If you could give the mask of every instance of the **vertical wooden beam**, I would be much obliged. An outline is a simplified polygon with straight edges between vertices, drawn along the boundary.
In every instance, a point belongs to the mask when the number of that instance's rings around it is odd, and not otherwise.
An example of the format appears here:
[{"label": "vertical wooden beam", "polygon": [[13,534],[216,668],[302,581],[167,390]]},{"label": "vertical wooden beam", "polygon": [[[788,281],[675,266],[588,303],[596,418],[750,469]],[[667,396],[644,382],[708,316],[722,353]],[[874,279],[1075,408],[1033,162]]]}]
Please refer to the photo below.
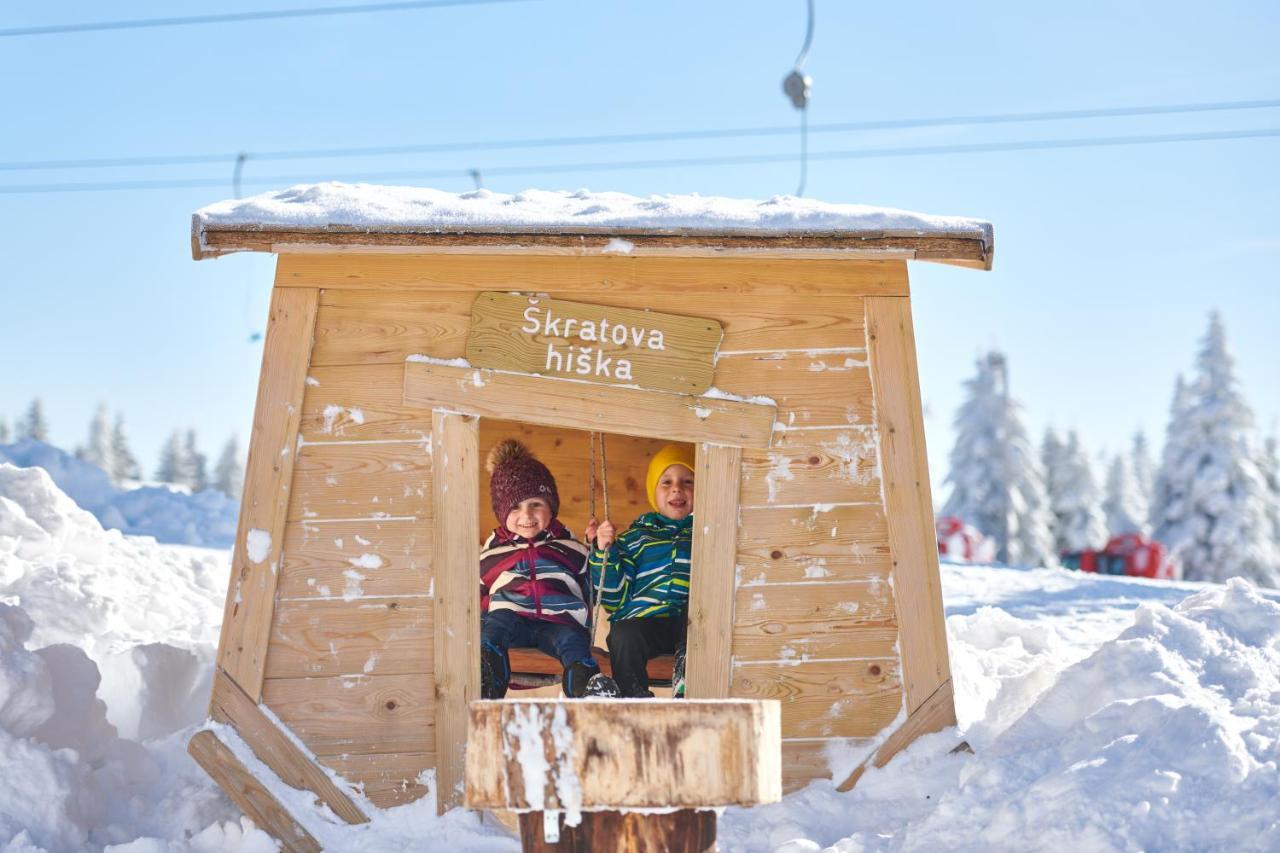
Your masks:
[{"label": "vertical wooden beam", "polygon": [[276,288],[272,295],[240,513],[218,653],[218,664],[255,703],[259,702],[271,623],[289,493],[296,452],[296,440],[318,302],[318,289]]},{"label": "vertical wooden beam", "polygon": [[908,715],[913,713],[950,678],[935,529],[922,414],[922,406],[910,304],[908,297],[867,297],[865,303],[871,375],[874,394],[899,635],[899,647]]},{"label": "vertical wooden beam", "polygon": [[437,410],[433,412],[432,450],[434,540],[433,544],[435,721],[437,806],[439,813],[462,804],[469,703],[479,697],[479,535],[477,509],[479,481],[479,418]]},{"label": "vertical wooden beam", "polygon": [[739,493],[742,474],[742,448],[702,444],[698,446],[695,477],[694,524],[691,560],[691,579],[686,667],[686,696],[702,699],[728,698],[731,679],[731,646],[733,630]]},{"label": "vertical wooden beam", "polygon": [[287,853],[319,853],[321,848],[312,835],[294,819],[275,797],[251,774],[225,744],[211,731],[205,730],[197,733],[189,742],[188,751],[192,757],[238,806],[249,817],[262,829],[277,839]]}]

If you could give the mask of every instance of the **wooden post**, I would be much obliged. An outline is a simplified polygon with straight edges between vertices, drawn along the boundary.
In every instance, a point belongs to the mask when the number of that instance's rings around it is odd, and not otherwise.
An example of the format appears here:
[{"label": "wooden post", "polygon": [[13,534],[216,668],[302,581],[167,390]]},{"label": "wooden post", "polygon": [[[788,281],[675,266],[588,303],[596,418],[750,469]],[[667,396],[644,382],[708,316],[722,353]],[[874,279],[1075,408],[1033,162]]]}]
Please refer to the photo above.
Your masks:
[{"label": "wooden post", "polygon": [[524,851],[703,851],[715,849],[715,818],[710,809],[775,802],[781,799],[780,704],[771,700],[694,701],[690,700],[506,700],[472,702],[467,754],[466,803],[469,807],[519,811]]},{"label": "wooden post", "polygon": [[691,698],[725,699],[730,695],[733,610],[735,596],[739,493],[742,472],[742,448],[703,444],[699,447],[697,457],[692,565],[698,567],[692,572],[687,647],[686,695]]}]

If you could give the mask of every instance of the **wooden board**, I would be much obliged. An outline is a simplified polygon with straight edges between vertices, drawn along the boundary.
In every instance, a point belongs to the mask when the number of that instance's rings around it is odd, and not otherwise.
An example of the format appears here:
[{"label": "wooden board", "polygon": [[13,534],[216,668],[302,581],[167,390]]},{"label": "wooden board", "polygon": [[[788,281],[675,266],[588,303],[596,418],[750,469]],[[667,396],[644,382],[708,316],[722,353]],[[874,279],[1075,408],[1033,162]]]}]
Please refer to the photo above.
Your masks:
[{"label": "wooden board", "polygon": [[686,696],[697,699],[721,699],[728,698],[732,657],[732,633],[725,629],[734,623],[735,554],[738,531],[738,494],[742,474],[742,449],[703,444],[697,450],[694,503],[694,527],[691,558],[692,567],[688,615],[688,633],[686,669]]},{"label": "wooden board", "polygon": [[[295,444],[318,294],[314,289],[273,290],[245,477],[245,484],[232,559],[232,570],[223,617],[217,662],[251,699],[259,701],[282,543],[295,458]],[[252,559],[247,544],[250,535],[267,546],[260,560]]]},{"label": "wooden board", "polygon": [[569,826],[565,814],[552,815],[558,826],[558,842],[547,842],[543,812],[525,812],[519,814],[518,821],[523,853],[593,853],[604,850],[614,853],[647,853],[652,850],[667,853],[716,853],[716,812],[708,810],[685,809],[669,812],[647,813],[608,811],[591,811],[583,813],[575,826]]},{"label": "wooden board", "polygon": [[279,728],[220,668],[215,673],[211,707],[213,718],[231,724],[254,752],[255,756],[269,767],[281,780],[295,788],[311,791],[338,816],[352,824],[367,823],[368,819],[354,803],[296,744],[293,739]]},{"label": "wooden board", "polygon": [[688,394],[701,394],[711,386],[716,352],[724,333],[716,320],[645,310],[626,309],[544,297],[483,291],[473,303],[466,357],[472,366],[630,386]]},{"label": "wooden board", "polygon": [[[565,700],[478,701],[471,704],[465,802],[470,808],[517,809],[564,808],[559,794],[569,785],[585,809],[688,808],[770,803],[780,799],[780,743],[777,703],[736,700],[697,702],[649,699],[596,702]],[[519,757],[522,749],[545,757],[551,771],[531,779],[525,776]]]},{"label": "wooden board", "polygon": [[873,424],[873,400],[865,353],[857,352],[808,354],[791,352],[770,353],[721,357],[717,363],[716,386],[724,391],[745,397],[761,395],[773,399],[777,405],[779,430],[795,427],[826,427],[869,426]]},{"label": "wooden board", "polygon": [[[795,663],[811,660],[845,660],[878,659],[897,656],[898,627],[894,622],[854,622],[841,619],[848,614],[838,612],[830,619],[820,622],[820,615],[805,613],[801,619],[789,621],[758,616],[754,618],[739,618],[733,629],[733,647],[735,660],[742,663],[761,662]],[[764,595],[763,601],[785,600],[785,588],[776,588],[771,591],[779,595]],[[762,589],[756,586],[738,594],[754,603],[754,593]]]},{"label": "wooden board", "polygon": [[471,294],[327,290],[321,293],[315,331],[315,342],[311,362],[312,366],[370,364],[377,363],[401,365],[408,354],[419,353],[445,358],[462,357],[470,320]]},{"label": "wooden board", "polygon": [[775,407],[727,400],[612,387],[588,383],[415,362],[405,364],[405,403],[426,408],[455,410],[486,417],[497,417],[551,425],[691,442],[699,441],[745,447],[765,447],[771,439]]},{"label": "wooden board", "polygon": [[427,674],[402,675],[268,679],[263,686],[263,703],[318,756],[352,754],[435,752],[434,702],[431,676]]},{"label": "wooden board", "polygon": [[423,772],[434,767],[435,754],[420,752],[364,755],[333,755],[323,757],[322,763],[334,770],[351,783],[361,788],[364,794],[374,805],[384,809],[414,801],[427,794],[429,788],[418,779]]},{"label": "wooden board", "polygon": [[734,664],[732,690],[735,697],[780,700],[783,737],[869,737],[875,735],[896,718],[902,707],[902,696],[896,657],[878,662],[879,672],[873,672],[871,662],[856,666],[843,662],[813,661],[793,665],[777,664]]},{"label": "wooden board", "polygon": [[433,500],[435,511],[433,564],[435,568],[434,613],[435,640],[434,665],[437,799],[440,813],[461,803],[467,733],[467,705],[479,696],[479,642],[480,622],[478,589],[479,535],[476,511],[479,475],[477,418],[452,413],[433,412]]},{"label": "wooden board", "polygon": [[332,519],[424,518],[430,514],[431,462],[430,445],[425,441],[370,444],[348,442],[329,444],[304,445],[298,455],[289,502],[288,518],[291,522]]},{"label": "wooden board", "polygon": [[749,649],[780,647],[777,655],[765,660],[799,661],[806,655],[830,658],[865,657],[869,648],[882,647],[896,629],[893,591],[886,582],[833,582],[793,585],[756,585],[739,587],[736,593],[733,628],[735,656],[739,662],[751,659]]},{"label": "wooden board", "polygon": [[948,679],[911,714],[905,723],[892,733],[877,751],[857,768],[836,788],[840,791],[847,791],[853,787],[869,766],[882,767],[895,755],[920,736],[938,731],[956,724],[952,681]]},{"label": "wooden board", "polygon": [[285,528],[283,558],[277,589],[277,604],[296,599],[332,598],[342,596],[350,579],[344,573],[354,569],[365,576],[359,583],[364,596],[417,596],[431,594],[430,561],[432,550],[432,525],[429,519],[334,522],[299,521],[287,523]]},{"label": "wooden board", "polygon": [[876,743],[876,738],[828,738],[784,739],[782,743],[783,767],[783,790],[785,795],[798,791],[816,779],[833,779],[838,775],[842,780],[846,775],[851,762],[856,762],[856,756],[861,753],[870,754]]},{"label": "wooden board", "polygon": [[277,286],[318,287],[328,289],[395,291],[416,290],[517,291],[584,296],[609,293],[679,295],[694,293],[721,295],[906,295],[908,291],[906,264],[901,260],[791,260],[730,258],[584,257],[478,255],[281,252],[278,262]]},{"label": "wooden board", "polygon": [[[796,440],[776,449],[747,451],[743,456],[742,503],[744,507],[814,504],[880,503],[881,495],[876,437],[873,430],[852,428],[829,434],[807,433],[813,441]],[[802,431],[789,436],[806,436]]]},{"label": "wooden board", "polygon": [[894,583],[899,596],[898,611],[904,679],[909,713],[914,711],[950,677],[937,548],[910,303],[906,298],[867,299],[868,334],[875,390]]},{"label": "wooden board", "polygon": [[888,579],[890,568],[887,524],[883,510],[877,503],[812,507],[742,508],[738,552],[742,584],[865,580],[875,577]]},{"label": "wooden board", "polygon": [[267,661],[266,678],[282,678],[351,675],[382,675],[432,672],[434,658],[432,652],[432,600],[427,597],[411,598],[368,598],[282,601],[277,604]]},{"label": "wooden board", "polygon": [[288,853],[319,853],[321,848],[314,838],[296,821],[270,792],[248,772],[238,758],[211,731],[206,730],[195,733],[188,746],[188,753],[256,825],[274,837]]},{"label": "wooden board", "polygon": [[400,363],[346,366],[312,367],[309,373],[300,426],[302,438],[309,443],[344,441],[428,440],[431,428],[430,417],[418,409],[405,406],[403,400],[404,365]]}]

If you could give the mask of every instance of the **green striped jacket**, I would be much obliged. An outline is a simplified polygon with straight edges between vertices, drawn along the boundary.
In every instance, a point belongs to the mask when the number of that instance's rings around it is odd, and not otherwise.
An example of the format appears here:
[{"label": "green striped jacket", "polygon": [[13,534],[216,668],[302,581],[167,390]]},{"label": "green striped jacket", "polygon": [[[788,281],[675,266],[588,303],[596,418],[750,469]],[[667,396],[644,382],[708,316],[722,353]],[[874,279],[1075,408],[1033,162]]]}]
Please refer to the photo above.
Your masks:
[{"label": "green striped jacket", "polygon": [[589,560],[593,583],[600,602],[609,613],[611,622],[644,617],[683,615],[687,607],[689,592],[692,515],[678,521],[669,519],[656,511],[639,516],[617,539],[607,552],[593,548]]}]

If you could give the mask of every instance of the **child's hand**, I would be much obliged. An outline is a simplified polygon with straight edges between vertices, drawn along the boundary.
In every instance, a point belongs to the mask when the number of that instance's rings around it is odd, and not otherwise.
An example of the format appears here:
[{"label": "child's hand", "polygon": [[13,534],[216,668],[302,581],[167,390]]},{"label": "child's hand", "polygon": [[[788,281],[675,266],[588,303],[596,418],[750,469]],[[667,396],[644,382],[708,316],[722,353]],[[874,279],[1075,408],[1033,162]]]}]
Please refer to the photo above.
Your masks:
[{"label": "child's hand", "polygon": [[614,542],[616,534],[616,529],[610,520],[606,519],[603,522],[599,523],[596,529],[595,534],[596,547],[600,550],[608,550]]},{"label": "child's hand", "polygon": [[592,543],[596,537],[599,525],[598,521],[594,516],[589,519],[585,529],[585,539],[588,544]]}]

